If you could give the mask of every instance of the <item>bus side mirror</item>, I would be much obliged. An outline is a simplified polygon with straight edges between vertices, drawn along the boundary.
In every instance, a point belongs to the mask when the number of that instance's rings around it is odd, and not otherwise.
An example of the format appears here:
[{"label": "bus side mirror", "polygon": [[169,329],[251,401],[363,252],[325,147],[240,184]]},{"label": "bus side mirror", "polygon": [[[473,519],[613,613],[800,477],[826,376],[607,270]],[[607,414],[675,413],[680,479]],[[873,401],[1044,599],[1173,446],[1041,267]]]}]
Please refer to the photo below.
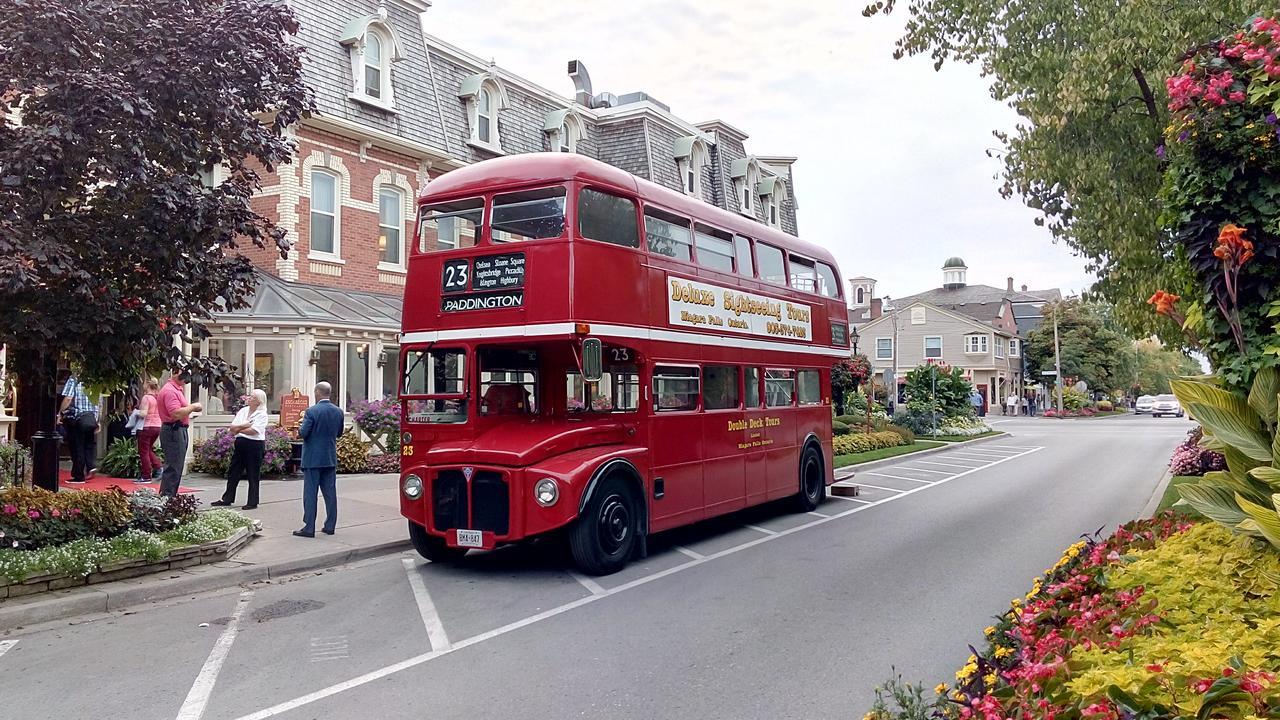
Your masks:
[{"label": "bus side mirror", "polygon": [[599,382],[602,377],[602,342],[596,338],[585,338],[582,345],[583,353],[582,359],[584,379],[589,382]]}]

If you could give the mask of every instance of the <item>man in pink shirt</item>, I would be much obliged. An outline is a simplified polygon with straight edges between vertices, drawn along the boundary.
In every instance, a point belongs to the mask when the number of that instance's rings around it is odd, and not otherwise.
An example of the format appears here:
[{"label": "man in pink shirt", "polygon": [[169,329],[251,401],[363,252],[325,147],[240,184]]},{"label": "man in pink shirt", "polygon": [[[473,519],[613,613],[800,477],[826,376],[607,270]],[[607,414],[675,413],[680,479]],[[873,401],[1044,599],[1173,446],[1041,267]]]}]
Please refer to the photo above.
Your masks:
[{"label": "man in pink shirt", "polygon": [[165,461],[160,483],[160,495],[175,496],[179,490],[181,476],[185,467],[185,461],[189,439],[188,434],[189,418],[192,413],[202,411],[201,403],[188,403],[183,376],[184,370],[180,367],[171,369],[171,378],[157,394],[158,411],[162,425],[159,438]]}]

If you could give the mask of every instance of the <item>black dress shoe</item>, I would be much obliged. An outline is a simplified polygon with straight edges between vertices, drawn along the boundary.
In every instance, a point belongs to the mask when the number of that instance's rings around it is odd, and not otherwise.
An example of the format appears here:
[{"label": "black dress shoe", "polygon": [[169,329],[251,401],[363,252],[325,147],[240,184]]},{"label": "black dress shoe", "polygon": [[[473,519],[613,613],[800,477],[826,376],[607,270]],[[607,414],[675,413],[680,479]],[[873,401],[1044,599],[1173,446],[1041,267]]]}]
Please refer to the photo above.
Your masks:
[{"label": "black dress shoe", "polygon": [[327,535],[334,535],[335,530],[328,530],[322,529],[322,532]]},{"label": "black dress shoe", "polygon": [[218,500],[210,503],[211,506],[216,507],[224,507],[231,506],[233,502],[229,502],[224,500]]},{"label": "black dress shoe", "polygon": [[257,508],[258,506],[255,504],[251,504],[240,507],[243,510],[252,510]]},{"label": "black dress shoe", "polygon": [[306,532],[302,530],[296,530],[291,533],[295,536],[307,538],[314,538],[314,532]]}]

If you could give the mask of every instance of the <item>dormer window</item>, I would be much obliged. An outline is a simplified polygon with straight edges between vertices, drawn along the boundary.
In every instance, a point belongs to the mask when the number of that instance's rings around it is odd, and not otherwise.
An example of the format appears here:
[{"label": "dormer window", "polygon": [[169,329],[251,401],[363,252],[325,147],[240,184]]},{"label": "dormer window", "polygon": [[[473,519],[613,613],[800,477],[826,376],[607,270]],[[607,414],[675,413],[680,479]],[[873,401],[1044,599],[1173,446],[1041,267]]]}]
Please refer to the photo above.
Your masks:
[{"label": "dormer window", "polygon": [[760,173],[759,164],[753,156],[733,161],[731,169],[735,194],[738,199],[740,213],[754,218],[756,214],[757,185],[760,180]]},{"label": "dormer window", "polygon": [[505,89],[495,76],[489,73],[481,73],[469,77],[464,80],[458,96],[464,103],[466,109],[469,132],[468,142],[472,145],[494,153],[502,153],[499,120],[500,111],[509,107]]},{"label": "dormer window", "polygon": [[581,119],[571,108],[549,112],[544,119],[544,132],[547,137],[548,149],[554,152],[572,153],[577,152],[577,144],[584,134],[584,125]]},{"label": "dormer window", "polygon": [[394,108],[394,94],[392,80],[392,64],[403,59],[397,35],[387,21],[386,7],[375,14],[358,18],[347,25],[339,41],[349,50],[352,72],[352,89],[349,99],[388,110]]},{"label": "dormer window", "polygon": [[702,169],[709,163],[709,152],[706,144],[700,136],[687,136],[676,139],[673,149],[677,167],[677,175],[681,184],[681,191],[687,195],[702,199]]},{"label": "dormer window", "polygon": [[770,227],[781,228],[781,207],[786,198],[786,188],[785,181],[776,176],[768,176],[758,183],[756,191],[761,200],[765,221]]}]

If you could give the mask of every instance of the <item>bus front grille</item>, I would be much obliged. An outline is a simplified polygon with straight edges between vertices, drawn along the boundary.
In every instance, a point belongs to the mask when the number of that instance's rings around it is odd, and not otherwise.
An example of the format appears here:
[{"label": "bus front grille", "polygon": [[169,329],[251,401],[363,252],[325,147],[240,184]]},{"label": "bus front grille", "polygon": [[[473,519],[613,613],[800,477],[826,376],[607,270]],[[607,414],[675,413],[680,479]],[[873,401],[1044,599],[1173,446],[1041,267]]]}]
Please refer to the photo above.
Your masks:
[{"label": "bus front grille", "polygon": [[509,492],[508,485],[502,473],[494,471],[475,471],[469,487],[461,470],[441,470],[436,475],[432,485],[432,517],[434,529],[441,532],[453,529],[472,529],[492,532],[500,536],[509,534]]}]

